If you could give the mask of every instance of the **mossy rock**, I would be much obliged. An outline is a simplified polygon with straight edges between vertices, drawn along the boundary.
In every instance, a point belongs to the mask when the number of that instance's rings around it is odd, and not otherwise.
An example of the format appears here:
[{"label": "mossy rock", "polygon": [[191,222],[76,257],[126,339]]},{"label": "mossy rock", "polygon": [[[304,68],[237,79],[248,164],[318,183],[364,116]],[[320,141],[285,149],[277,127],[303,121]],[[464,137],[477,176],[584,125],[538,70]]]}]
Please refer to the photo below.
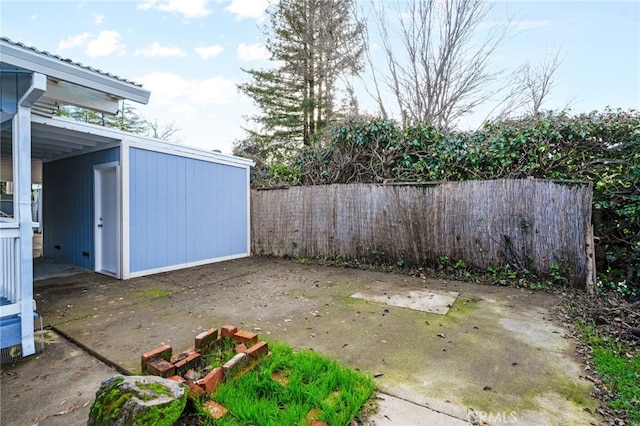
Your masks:
[{"label": "mossy rock", "polygon": [[118,425],[127,426],[140,426],[173,425],[181,415],[187,401],[188,392],[181,383],[155,376],[129,376],[117,375],[103,382],[100,388],[96,393],[96,398],[90,409],[88,426]]}]

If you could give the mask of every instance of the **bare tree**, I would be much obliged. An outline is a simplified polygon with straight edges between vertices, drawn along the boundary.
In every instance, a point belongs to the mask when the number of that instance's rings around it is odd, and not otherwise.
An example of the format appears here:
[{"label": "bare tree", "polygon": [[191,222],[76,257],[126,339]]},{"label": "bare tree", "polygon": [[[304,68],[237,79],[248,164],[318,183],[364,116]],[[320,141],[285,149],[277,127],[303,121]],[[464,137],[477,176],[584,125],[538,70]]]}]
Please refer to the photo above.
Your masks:
[{"label": "bare tree", "polygon": [[395,14],[399,17],[399,35],[401,46],[396,45],[390,34],[389,14],[384,1],[378,0],[374,5],[374,13],[388,67],[384,80],[398,104],[403,126],[415,122],[427,123],[442,129],[449,128],[460,118],[474,111],[478,106],[492,98],[499,89],[491,89],[501,72],[490,70],[489,62],[506,33],[508,25],[493,30],[478,43],[479,26],[486,18],[492,6],[487,0],[409,0],[403,3],[404,9],[396,2]]},{"label": "bare tree", "polygon": [[182,143],[181,139],[179,136],[180,128],[176,127],[174,123],[164,124],[159,124],[157,120],[151,121],[145,119],[144,122],[148,128],[147,134],[153,138],[176,143]]},{"label": "bare tree", "polygon": [[522,86],[526,104],[529,113],[536,114],[540,111],[543,103],[549,96],[553,87],[555,86],[555,79],[557,71],[561,63],[560,54],[560,50],[557,50],[554,55],[547,54],[543,59],[536,63],[532,64],[528,62],[523,66],[522,75]]},{"label": "bare tree", "polygon": [[[489,110],[482,123],[500,121],[524,114],[536,115],[540,112],[543,104],[549,97],[554,86],[558,70],[561,64],[560,48],[553,54],[547,54],[532,65],[530,61],[527,61],[507,76],[502,79],[504,89],[498,98],[494,100],[493,108]],[[561,110],[567,110],[571,103],[567,103]]]}]

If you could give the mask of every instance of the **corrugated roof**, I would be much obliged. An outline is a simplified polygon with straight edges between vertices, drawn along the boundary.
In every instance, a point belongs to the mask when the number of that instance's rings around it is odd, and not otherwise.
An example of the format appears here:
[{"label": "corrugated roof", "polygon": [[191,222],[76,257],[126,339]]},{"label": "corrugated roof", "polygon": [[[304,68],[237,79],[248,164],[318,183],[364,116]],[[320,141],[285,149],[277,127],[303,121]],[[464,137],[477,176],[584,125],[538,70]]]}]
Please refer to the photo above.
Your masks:
[{"label": "corrugated roof", "polygon": [[6,37],[0,37],[1,41],[5,42],[17,47],[36,53],[45,57],[55,59],[82,69],[90,71],[100,75],[112,78],[119,81],[139,87],[143,87],[142,85],[132,81],[107,72],[83,64],[72,60],[68,58],[64,58],[58,55],[53,54],[47,51],[40,50],[35,47],[26,45],[20,42],[14,41]]}]

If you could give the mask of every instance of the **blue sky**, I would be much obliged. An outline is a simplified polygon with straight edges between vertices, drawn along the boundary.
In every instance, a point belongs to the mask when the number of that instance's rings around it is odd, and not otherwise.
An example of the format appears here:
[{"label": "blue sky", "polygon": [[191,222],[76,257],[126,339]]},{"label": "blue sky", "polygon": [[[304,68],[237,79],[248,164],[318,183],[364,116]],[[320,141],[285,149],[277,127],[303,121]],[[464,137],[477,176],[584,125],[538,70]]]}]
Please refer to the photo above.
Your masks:
[{"label": "blue sky", "polygon": [[[266,23],[265,10],[269,0],[30,1],[1,0],[0,5],[0,31],[3,36],[137,82],[151,91],[150,103],[145,106],[134,104],[142,117],[162,123],[174,123],[180,130],[181,143],[209,150],[217,149],[230,154],[233,141],[243,137],[248,115],[256,113],[251,101],[237,92],[236,85],[246,80],[246,74],[240,69],[269,67],[261,25]],[[562,60],[551,97],[544,107],[558,110],[569,106],[573,112],[585,112],[607,108],[640,109],[640,1],[534,1],[504,0],[495,3],[486,26],[505,25],[510,16],[510,35],[495,54],[493,65],[512,70],[527,60],[535,62],[559,50]],[[375,113],[372,102],[363,90],[359,94],[360,107],[370,113]],[[474,127],[487,113],[479,110],[476,115],[461,122],[461,127]],[[381,71],[384,67],[382,53],[373,49],[374,61]],[[369,1],[361,0],[358,5],[365,6]]]}]

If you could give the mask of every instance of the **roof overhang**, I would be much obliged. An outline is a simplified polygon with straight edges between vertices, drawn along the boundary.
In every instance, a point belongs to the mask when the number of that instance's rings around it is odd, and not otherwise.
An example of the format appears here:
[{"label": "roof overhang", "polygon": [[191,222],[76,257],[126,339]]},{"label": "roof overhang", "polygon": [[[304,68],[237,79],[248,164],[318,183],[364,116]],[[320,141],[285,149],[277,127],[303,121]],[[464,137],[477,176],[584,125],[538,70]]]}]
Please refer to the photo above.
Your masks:
[{"label": "roof overhang", "polygon": [[126,99],[147,105],[150,95],[149,91],[137,85],[85,67],[81,67],[76,64],[70,63],[58,58],[50,56],[28,49],[2,41],[1,62],[14,67],[46,75],[52,83],[68,82],[94,92],[98,92],[116,99]]}]

